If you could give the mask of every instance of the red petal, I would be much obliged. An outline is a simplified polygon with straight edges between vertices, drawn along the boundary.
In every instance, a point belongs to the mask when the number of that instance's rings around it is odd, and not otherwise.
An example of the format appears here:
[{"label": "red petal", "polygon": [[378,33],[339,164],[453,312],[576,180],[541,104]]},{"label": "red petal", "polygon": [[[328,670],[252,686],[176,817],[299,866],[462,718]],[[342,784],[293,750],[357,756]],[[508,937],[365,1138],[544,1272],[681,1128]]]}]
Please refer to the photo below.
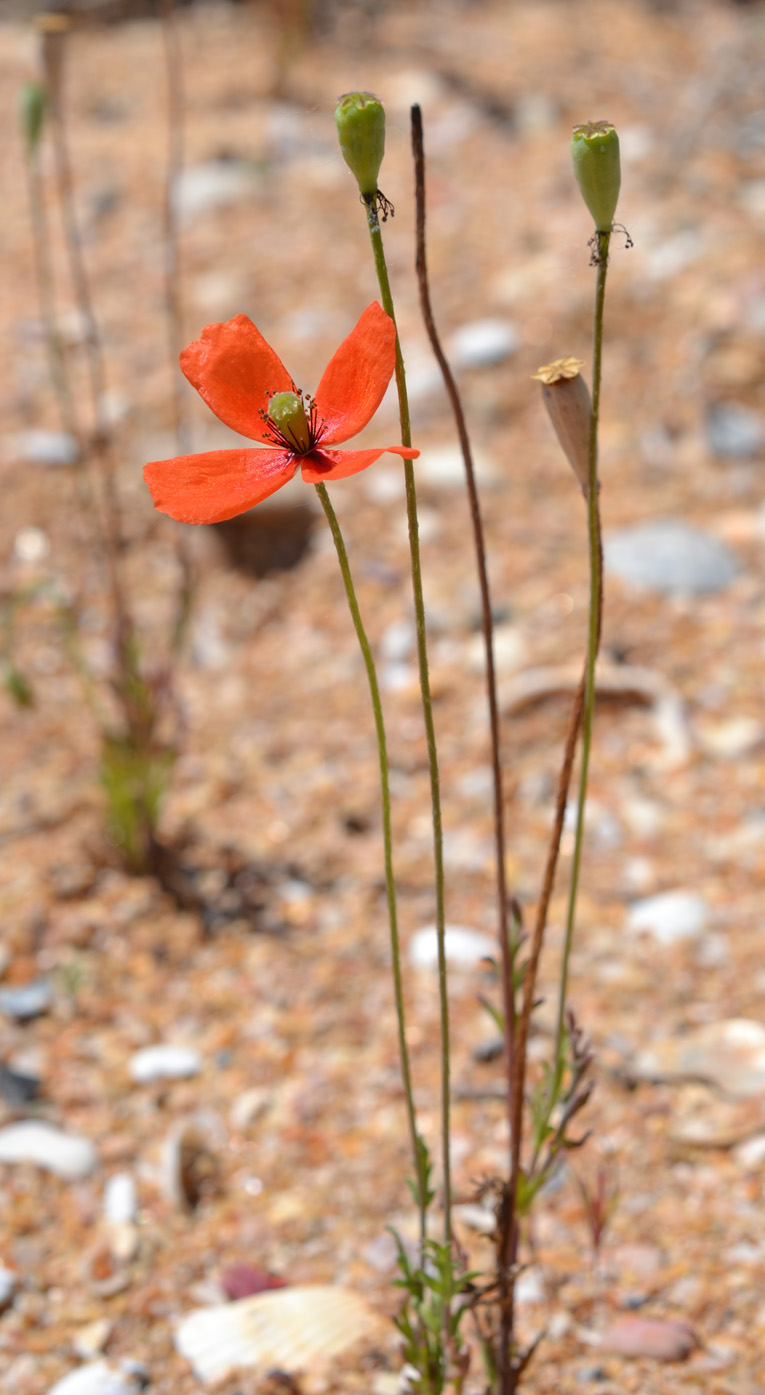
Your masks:
[{"label": "red petal", "polygon": [[275,393],[292,389],[292,380],[277,355],[246,315],[240,314],[226,323],[207,326],[199,339],[188,346],[180,355],[180,365],[185,375],[214,413],[231,429],[251,439],[269,443],[266,425],[259,416],[259,409],[267,409],[269,398]]},{"label": "red petal", "polygon": [[303,482],[316,484],[348,477],[358,473],[373,463],[386,451],[397,454],[406,459],[413,459],[419,457],[419,450],[394,446],[353,451],[341,450],[314,450],[301,464]]},{"label": "red petal", "polygon": [[242,449],[210,452],[148,463],[143,472],[156,508],[181,522],[198,524],[219,522],[243,513],[275,492],[293,477],[297,463],[289,453],[283,450]]},{"label": "red petal", "polygon": [[319,422],[323,426],[322,443],[332,444],[344,441],[355,435],[366,426],[380,405],[395,367],[395,324],[375,301],[365,310],[355,327],[334,355],[324,373],[314,398]]}]

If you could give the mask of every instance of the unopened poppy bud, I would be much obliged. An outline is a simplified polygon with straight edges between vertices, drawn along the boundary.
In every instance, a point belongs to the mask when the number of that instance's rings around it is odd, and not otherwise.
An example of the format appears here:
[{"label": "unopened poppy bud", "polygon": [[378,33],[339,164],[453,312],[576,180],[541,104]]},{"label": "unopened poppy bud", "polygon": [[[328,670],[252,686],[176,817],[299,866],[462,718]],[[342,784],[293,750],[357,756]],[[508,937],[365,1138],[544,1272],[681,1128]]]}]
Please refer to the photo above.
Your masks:
[{"label": "unopened poppy bud", "polygon": [[375,196],[378,191],[378,177],[384,154],[385,142],[385,112],[382,103],[371,93],[358,91],[343,95],[336,104],[335,117],[341,151],[346,163],[356,178],[362,196]]},{"label": "unopened poppy bud", "polygon": [[594,220],[596,231],[603,233],[611,231],[619,195],[621,181],[619,139],[614,127],[609,121],[598,121],[575,126],[572,133],[571,150],[574,173],[584,200]]},{"label": "unopened poppy bud", "polygon": [[45,87],[39,83],[30,82],[24,85],[21,90],[19,100],[19,115],[26,148],[27,159],[35,154],[43,129],[47,108],[47,95]]},{"label": "unopened poppy bud", "polygon": [[576,475],[586,498],[588,492],[591,407],[589,390],[579,371],[583,362],[570,356],[544,366],[533,376],[542,383],[543,401],[559,441]]},{"label": "unopened poppy bud", "polygon": [[279,392],[270,398],[268,406],[268,416],[285,441],[293,445],[298,452],[307,452],[311,446],[310,428],[303,402],[295,392]]}]

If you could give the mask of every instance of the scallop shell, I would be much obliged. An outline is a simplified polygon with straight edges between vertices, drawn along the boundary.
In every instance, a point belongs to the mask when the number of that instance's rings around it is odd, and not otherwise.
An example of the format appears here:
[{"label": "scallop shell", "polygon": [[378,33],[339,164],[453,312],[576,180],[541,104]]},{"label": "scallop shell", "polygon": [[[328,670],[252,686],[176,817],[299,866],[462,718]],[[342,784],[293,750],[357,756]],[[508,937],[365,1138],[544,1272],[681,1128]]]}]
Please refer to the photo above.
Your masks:
[{"label": "scallop shell", "polygon": [[191,1365],[197,1378],[208,1384],[216,1382],[236,1368],[258,1368],[264,1372],[276,1368],[292,1373],[312,1367],[318,1362],[337,1356],[359,1340],[371,1334],[379,1323],[379,1318],[361,1296],[345,1288],[332,1285],[307,1285],[270,1291],[226,1304],[192,1310],[180,1323],[174,1337],[176,1349]]}]

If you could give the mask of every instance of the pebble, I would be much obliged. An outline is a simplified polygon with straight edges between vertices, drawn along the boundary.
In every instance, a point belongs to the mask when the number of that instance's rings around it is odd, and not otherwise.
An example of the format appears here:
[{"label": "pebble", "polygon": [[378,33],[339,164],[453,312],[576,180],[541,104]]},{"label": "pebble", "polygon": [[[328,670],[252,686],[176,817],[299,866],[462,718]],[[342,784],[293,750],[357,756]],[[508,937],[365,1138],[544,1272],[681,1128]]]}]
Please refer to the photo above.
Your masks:
[{"label": "pebble", "polygon": [[246,200],[252,196],[258,185],[258,178],[254,167],[242,160],[220,159],[187,166],[176,180],[173,197],[177,213],[185,223],[194,222],[200,215]]},{"label": "pebble", "polygon": [[73,1337],[72,1344],[75,1353],[83,1360],[91,1360],[100,1354],[104,1349],[113,1329],[113,1323],[105,1317],[89,1323],[77,1330]]},{"label": "pebble", "polygon": [[654,1042],[639,1052],[631,1066],[637,1077],[652,1080],[699,1079],[707,1081],[735,1099],[746,1099],[765,1093],[765,1026],[754,1020],[737,1018],[711,1023],[677,1037]]},{"label": "pebble", "polygon": [[83,1137],[65,1133],[54,1126],[40,1121],[29,1120],[8,1125],[0,1131],[0,1163],[30,1163],[69,1181],[79,1181],[90,1175],[97,1164],[97,1154],[91,1142]]},{"label": "pebble", "polygon": [[737,1164],[745,1171],[759,1171],[765,1164],[765,1132],[748,1139],[738,1145],[734,1151],[733,1156]]},{"label": "pebble", "polygon": [[218,1191],[220,1186],[220,1163],[210,1138],[211,1130],[202,1120],[180,1119],[172,1127],[166,1140],[163,1152],[163,1190],[169,1201],[180,1210],[188,1212],[195,1210],[202,1200]]},{"label": "pebble", "polygon": [[626,1315],[620,1317],[602,1334],[601,1343],[602,1349],[611,1353],[631,1358],[650,1357],[665,1361],[684,1361],[699,1344],[691,1325],[681,1320],[667,1320]]},{"label": "pebble", "polygon": [[706,421],[706,437],[709,450],[715,455],[725,459],[750,459],[758,454],[765,444],[765,426],[761,414],[745,406],[735,403],[719,403],[708,410]]},{"label": "pebble", "polygon": [[121,1172],[115,1174],[108,1179],[104,1190],[103,1207],[104,1218],[108,1224],[118,1226],[127,1225],[133,1222],[137,1213],[137,1191],[135,1181],[131,1173]]},{"label": "pebble", "polygon": [[12,1069],[0,1062],[0,1096],[8,1103],[14,1105],[25,1104],[39,1096],[41,1081],[37,1076]]},{"label": "pebble", "polygon": [[48,467],[63,467],[75,464],[79,457],[79,449],[76,439],[70,434],[65,432],[40,429],[32,429],[18,434],[14,440],[15,451],[25,462]]},{"label": "pebble", "polygon": [[18,1021],[27,1021],[42,1015],[50,1008],[53,1000],[53,989],[49,979],[42,978],[26,984],[7,988],[0,990],[0,1012]]},{"label": "pebble", "polygon": [[[515,672],[522,668],[528,659],[528,647],[522,631],[518,626],[506,624],[495,627],[493,634],[493,652],[495,671],[499,674]],[[466,657],[468,671],[474,674],[484,674],[486,666],[486,651],[484,637],[481,633],[471,636],[466,645]]]},{"label": "pebble", "polygon": [[117,1366],[103,1360],[95,1360],[79,1367],[55,1383],[48,1391],[48,1395],[134,1395],[141,1390],[145,1382],[142,1373],[133,1363],[125,1362]]},{"label": "pebble", "polygon": [[454,369],[482,368],[501,363],[517,351],[521,338],[514,324],[503,318],[489,317],[463,324],[451,335],[448,344],[447,355]]},{"label": "pebble", "polygon": [[[416,464],[417,481],[442,489],[457,489],[464,490],[466,478],[464,459],[459,445],[445,444],[423,448]],[[496,473],[493,462],[486,452],[474,449],[472,455],[476,479],[485,483],[494,478]]]},{"label": "pebble", "polygon": [[197,1075],[203,1066],[200,1054],[193,1049],[169,1044],[160,1044],[139,1050],[132,1057],[130,1063],[130,1074],[133,1081],[140,1084],[148,1084],[165,1079],[185,1079]]},{"label": "pebble", "polygon": [[[453,965],[465,968],[474,967],[487,957],[496,956],[497,946],[492,938],[470,928],[457,925],[447,925],[445,929],[445,949],[447,961]],[[438,964],[437,928],[429,925],[416,932],[409,943],[408,958],[415,969],[430,970]]]},{"label": "pebble", "polygon": [[12,1303],[15,1295],[18,1284],[18,1275],[12,1270],[0,1265],[0,1314],[8,1309]]},{"label": "pebble", "polygon": [[673,518],[655,521],[616,531],[605,540],[604,554],[606,571],[633,586],[661,593],[687,592],[697,594],[721,591],[733,581],[739,569],[735,556],[726,545],[708,533]]},{"label": "pebble", "polygon": [[633,903],[629,910],[627,918],[627,930],[634,932],[646,932],[662,945],[668,946],[682,940],[694,939],[703,933],[708,923],[709,916],[707,904],[701,896],[694,892],[678,889],[647,897]]}]

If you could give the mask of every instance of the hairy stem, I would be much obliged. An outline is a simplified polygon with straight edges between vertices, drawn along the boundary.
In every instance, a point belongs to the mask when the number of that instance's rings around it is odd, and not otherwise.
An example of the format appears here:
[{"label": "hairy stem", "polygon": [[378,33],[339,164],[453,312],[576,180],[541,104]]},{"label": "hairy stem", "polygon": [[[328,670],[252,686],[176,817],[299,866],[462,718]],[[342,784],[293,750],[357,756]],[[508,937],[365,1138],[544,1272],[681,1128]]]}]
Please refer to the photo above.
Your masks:
[{"label": "hairy stem", "polygon": [[585,813],[595,698],[595,670],[602,626],[602,556],[598,472],[598,434],[602,365],[603,326],[606,280],[611,232],[597,232],[596,237],[597,275],[594,316],[592,390],[588,462],[587,504],[590,571],[590,599],[582,729],[582,747],[575,836],[563,952],[560,974],[555,1044],[555,1088],[559,1087],[563,1071],[565,1051],[565,1016],[570,956],[574,930],[585,823]]},{"label": "hairy stem", "polygon": [[[420,683],[429,762],[434,844],[435,886],[442,1069],[442,1152],[445,1243],[452,1244],[451,1212],[452,1202],[450,1144],[450,1040],[445,941],[445,884],[443,854],[443,836],[439,770],[428,661],[415,479],[412,461],[404,460],[404,470]],[[375,197],[365,201],[369,232],[383,307],[395,324],[395,314]],[[395,373],[398,394],[402,445],[411,447],[411,425],[403,357],[397,331]]]},{"label": "hairy stem", "polygon": [[346,547],[337,517],[325,485],[317,484],[316,491],[328,522],[335,547],[348,603],[366,671],[374,716],[379,758],[384,848],[384,861],[400,1059],[409,1128],[417,1182],[421,1243],[426,1237],[427,1185],[424,1154],[417,1129],[411,1070],[406,1030],[396,891],[393,862],[393,847],[388,754],[383,712],[374,658],[358,605]]}]

